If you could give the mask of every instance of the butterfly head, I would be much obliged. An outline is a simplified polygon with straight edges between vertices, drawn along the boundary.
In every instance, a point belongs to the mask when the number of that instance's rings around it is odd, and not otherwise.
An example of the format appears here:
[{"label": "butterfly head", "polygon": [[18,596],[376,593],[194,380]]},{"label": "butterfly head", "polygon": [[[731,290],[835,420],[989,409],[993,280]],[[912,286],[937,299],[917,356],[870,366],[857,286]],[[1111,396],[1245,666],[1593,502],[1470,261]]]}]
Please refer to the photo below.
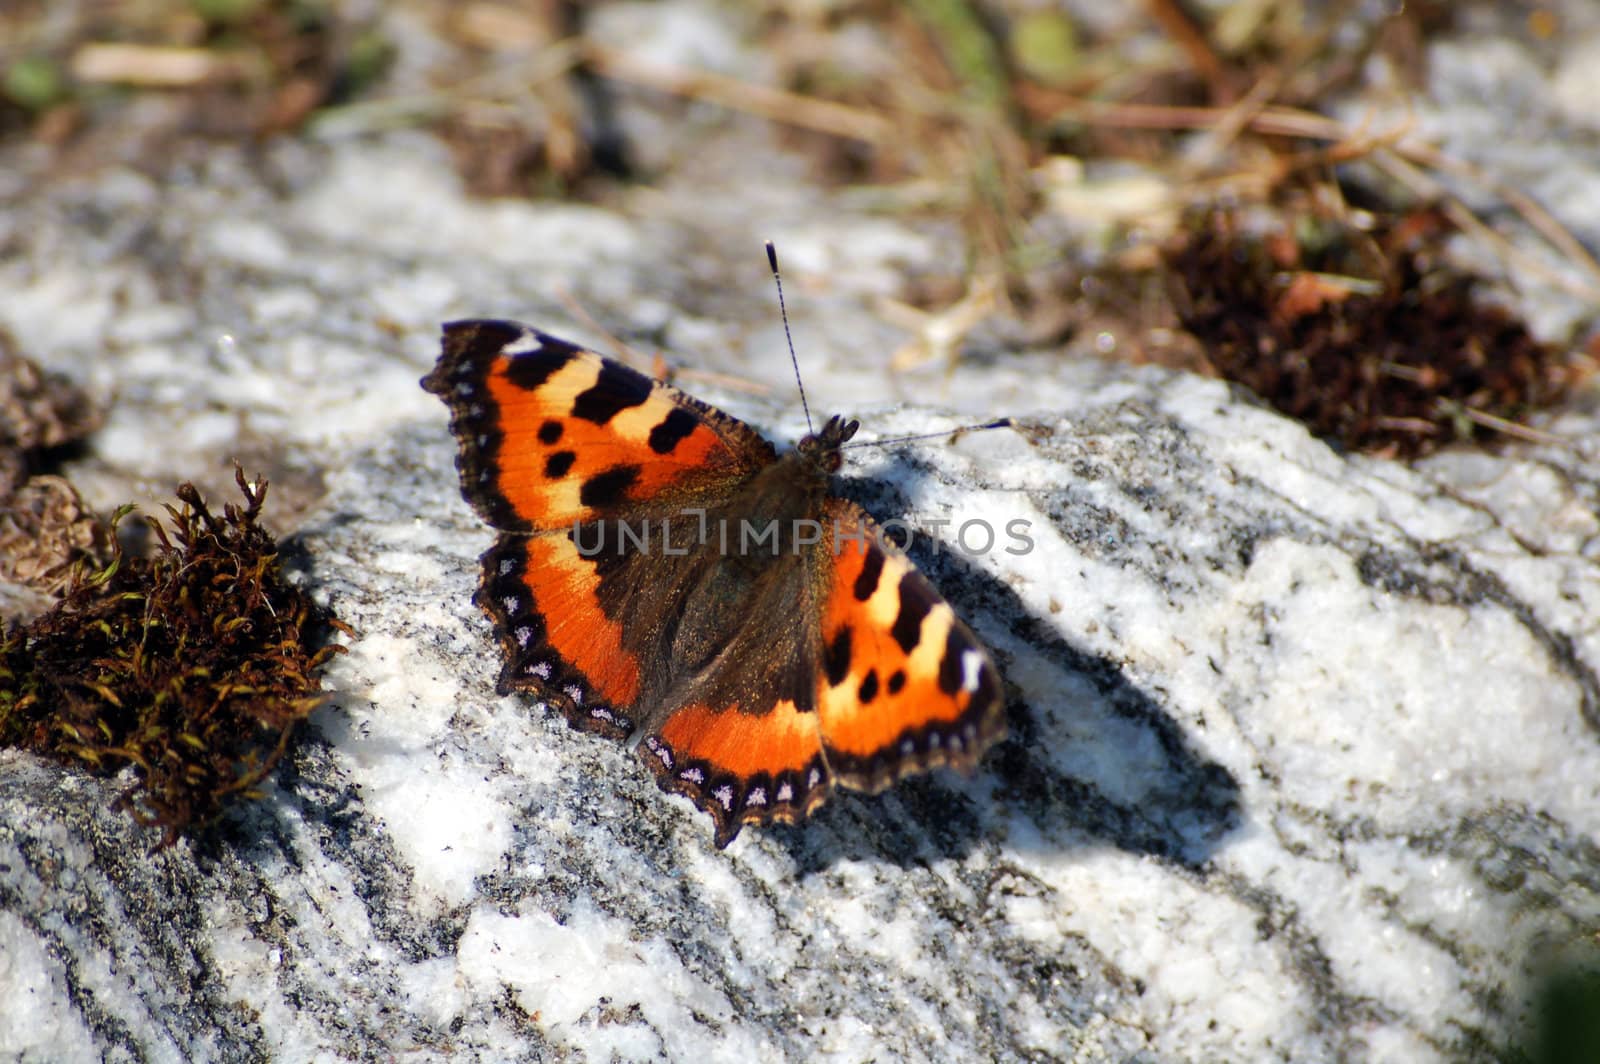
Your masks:
[{"label": "butterfly head", "polygon": [[824,474],[830,475],[838,471],[842,465],[841,449],[844,443],[853,437],[859,428],[859,422],[834,415],[824,426],[821,431],[804,436],[796,445],[796,449],[802,457]]}]

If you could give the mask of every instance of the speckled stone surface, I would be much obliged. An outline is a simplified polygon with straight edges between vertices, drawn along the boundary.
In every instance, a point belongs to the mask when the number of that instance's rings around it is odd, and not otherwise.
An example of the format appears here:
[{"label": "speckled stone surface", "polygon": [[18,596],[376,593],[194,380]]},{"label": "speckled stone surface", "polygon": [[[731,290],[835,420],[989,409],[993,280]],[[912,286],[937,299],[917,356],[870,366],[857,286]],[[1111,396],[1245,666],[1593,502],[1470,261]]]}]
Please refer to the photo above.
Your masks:
[{"label": "speckled stone surface", "polygon": [[[444,1059],[1465,1059],[1525,1041],[1528,981],[1600,928],[1600,485],[1593,399],[1544,428],[1567,444],[1446,452],[1411,466],[1340,454],[1220,383],[1044,352],[1010,353],[891,381],[883,366],[900,336],[869,309],[896,270],[955,252],[951,237],[849,212],[785,167],[718,218],[697,222],[684,190],[630,211],[465,199],[434,141],[397,133],[374,139],[215,152],[162,182],[125,171],[3,193],[0,321],[32,355],[109,400],[109,420],[75,475],[95,503],[164,498],[187,476],[224,495],[234,457],[273,480],[287,567],[357,631],[327,677],[331,695],[268,796],[203,840],[152,854],[153,836],[106,808],[123,786],[0,752],[0,1057],[30,1060]],[[840,795],[804,828],[750,829],[718,852],[706,817],[658,791],[636,754],[577,732],[528,698],[494,696],[494,639],[469,599],[489,534],[459,499],[444,408],[416,385],[435,357],[440,320],[507,315],[598,345],[563,307],[563,292],[624,338],[656,337],[675,362],[766,381],[766,398],[689,380],[684,386],[786,441],[803,430],[759,245],[768,235],[786,252],[795,333],[814,408],[862,416],[863,438],[927,432],[1007,413],[1015,428],[855,453],[842,489],[882,518],[1029,523],[1030,550],[970,554],[921,539],[912,554],[993,650],[1008,683],[1012,734],[971,778],[936,773],[874,798]],[[1575,60],[1530,65],[1511,64],[1558,102],[1574,94]],[[1567,139],[1559,164],[1579,190],[1600,171],[1594,137]],[[1439,60],[1482,65],[1504,50],[1467,27]],[[1593,245],[1592,197],[1546,202]]]}]

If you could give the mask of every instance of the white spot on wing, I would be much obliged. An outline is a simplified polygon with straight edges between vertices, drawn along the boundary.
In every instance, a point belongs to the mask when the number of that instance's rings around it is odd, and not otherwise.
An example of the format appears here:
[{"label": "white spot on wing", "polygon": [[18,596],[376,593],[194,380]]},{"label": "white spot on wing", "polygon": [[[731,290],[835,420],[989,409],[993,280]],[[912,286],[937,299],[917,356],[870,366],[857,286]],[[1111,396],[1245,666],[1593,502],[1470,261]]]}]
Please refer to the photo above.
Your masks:
[{"label": "white spot on wing", "polygon": [[984,662],[982,654],[975,649],[969,648],[962,652],[962,689],[967,692],[974,692],[978,688],[980,675]]},{"label": "white spot on wing", "polygon": [[533,353],[542,350],[543,344],[537,334],[528,331],[515,340],[505,345],[501,350],[501,354],[511,356]]}]

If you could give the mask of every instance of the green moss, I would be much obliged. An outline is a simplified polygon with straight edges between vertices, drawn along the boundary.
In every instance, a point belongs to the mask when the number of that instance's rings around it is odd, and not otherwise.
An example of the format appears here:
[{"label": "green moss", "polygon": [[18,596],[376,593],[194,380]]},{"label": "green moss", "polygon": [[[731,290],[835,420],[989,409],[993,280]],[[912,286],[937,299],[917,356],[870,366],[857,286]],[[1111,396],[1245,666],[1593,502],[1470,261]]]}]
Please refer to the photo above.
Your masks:
[{"label": "green moss", "polygon": [[1009,45],[1013,61],[1024,74],[1047,85],[1060,85],[1068,83],[1081,67],[1081,58],[1075,25],[1067,15],[1058,12],[1045,10],[1025,13],[1012,23],[1009,36]]},{"label": "green moss", "polygon": [[66,80],[58,64],[48,57],[35,55],[18,58],[5,68],[0,78],[0,92],[18,106],[30,112],[43,111],[65,98],[67,91]]}]

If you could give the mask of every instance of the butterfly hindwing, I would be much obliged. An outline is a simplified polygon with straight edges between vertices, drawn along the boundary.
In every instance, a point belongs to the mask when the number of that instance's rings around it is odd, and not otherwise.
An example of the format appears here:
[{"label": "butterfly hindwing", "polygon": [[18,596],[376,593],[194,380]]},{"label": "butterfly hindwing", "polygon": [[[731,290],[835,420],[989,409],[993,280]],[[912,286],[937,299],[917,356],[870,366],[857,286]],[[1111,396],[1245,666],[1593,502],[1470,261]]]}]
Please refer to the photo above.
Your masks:
[{"label": "butterfly hindwing", "polygon": [[[697,704],[672,715],[646,743],[662,787],[686,795],[715,818],[719,845],[725,845],[744,824],[799,820],[824,801],[834,784],[875,793],[905,775],[943,765],[967,768],[1005,731],[999,676],[980,642],[912,563],[892,545],[859,506],[829,497],[818,514],[828,534],[796,569],[819,571],[817,600],[791,612],[821,620],[804,665],[815,689],[803,710],[784,685],[760,688],[751,701],[753,713],[738,707],[718,712]],[[756,618],[777,606],[758,602],[750,612]],[[734,656],[735,667],[744,671],[744,656]]]},{"label": "butterfly hindwing", "polygon": [[640,685],[641,657],[624,645],[625,619],[609,618],[599,606],[600,573],[595,560],[581,556],[572,540],[560,533],[520,537],[503,534],[482,558],[483,576],[475,600],[490,616],[502,647],[503,665],[496,689],[504,695],[520,689],[543,697],[562,709],[573,727],[621,740],[631,735]]},{"label": "butterfly hindwing", "polygon": [[699,704],[683,708],[668,718],[659,732],[644,739],[644,754],[663,790],[682,794],[711,815],[716,825],[716,845],[725,847],[746,823],[798,822],[828,798],[833,780],[822,752],[817,713],[800,710],[789,700],[776,700],[759,712],[747,712],[738,707],[718,711]]},{"label": "butterfly hindwing", "polygon": [[[771,582],[742,596],[725,596],[714,579],[696,578],[690,557],[665,558],[643,551],[581,553],[574,538],[556,533],[532,536],[503,536],[484,558],[484,583],[477,597],[499,632],[505,661],[499,691],[528,690],[562,708],[572,726],[620,740],[637,734],[641,752],[663,790],[687,796],[716,820],[718,845],[726,845],[745,823],[800,820],[824,800],[833,783],[823,752],[812,688],[819,658],[815,640],[782,639],[755,618],[783,618],[794,612],[785,605],[808,595],[807,558],[766,570]],[[716,651],[698,667],[707,641]]]},{"label": "butterfly hindwing", "polygon": [[825,756],[839,783],[873,793],[906,775],[942,765],[969,767],[1005,730],[1000,679],[984,647],[922,574],[855,504],[833,497],[827,502],[828,524],[842,530],[831,565],[832,583],[821,613],[822,660],[818,672],[818,715]]}]

